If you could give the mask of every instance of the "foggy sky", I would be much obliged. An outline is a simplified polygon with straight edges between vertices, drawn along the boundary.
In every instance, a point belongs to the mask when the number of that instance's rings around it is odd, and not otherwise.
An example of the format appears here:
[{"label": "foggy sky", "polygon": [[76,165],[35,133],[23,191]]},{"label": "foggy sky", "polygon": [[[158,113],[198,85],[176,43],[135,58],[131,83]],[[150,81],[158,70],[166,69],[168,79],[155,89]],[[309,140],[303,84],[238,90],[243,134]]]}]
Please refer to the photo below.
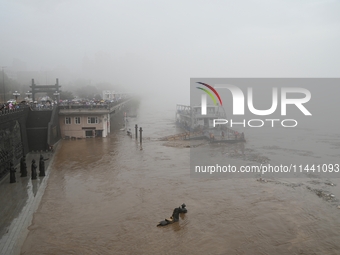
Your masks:
[{"label": "foggy sky", "polygon": [[72,74],[59,81],[62,85],[67,83],[66,79],[85,78],[95,82],[107,82],[121,85],[156,96],[162,94],[180,101],[189,99],[190,77],[339,77],[340,71],[340,14],[340,1],[330,0],[289,0],[285,1],[271,0],[243,1],[131,1],[29,0],[1,0],[0,11],[0,66],[12,66],[14,60],[22,61],[27,70],[47,71],[56,69]]}]

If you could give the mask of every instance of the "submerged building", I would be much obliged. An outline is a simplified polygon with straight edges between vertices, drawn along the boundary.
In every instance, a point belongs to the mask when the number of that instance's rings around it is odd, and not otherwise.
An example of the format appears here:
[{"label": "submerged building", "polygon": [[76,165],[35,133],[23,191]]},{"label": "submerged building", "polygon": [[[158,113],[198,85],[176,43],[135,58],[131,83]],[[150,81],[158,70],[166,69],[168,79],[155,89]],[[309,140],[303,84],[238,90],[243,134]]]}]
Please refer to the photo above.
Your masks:
[{"label": "submerged building", "polygon": [[124,100],[120,100],[116,102],[112,103],[95,105],[87,105],[71,104],[59,107],[59,124],[62,138],[77,138],[100,137],[107,137],[110,132],[110,123],[111,115],[124,108],[126,103],[131,99],[125,98]]},{"label": "submerged building", "polygon": [[110,132],[110,110],[103,107],[90,108],[78,106],[69,106],[69,109],[60,109],[59,114],[59,122],[61,133],[61,138],[71,138],[102,137],[106,137]]}]

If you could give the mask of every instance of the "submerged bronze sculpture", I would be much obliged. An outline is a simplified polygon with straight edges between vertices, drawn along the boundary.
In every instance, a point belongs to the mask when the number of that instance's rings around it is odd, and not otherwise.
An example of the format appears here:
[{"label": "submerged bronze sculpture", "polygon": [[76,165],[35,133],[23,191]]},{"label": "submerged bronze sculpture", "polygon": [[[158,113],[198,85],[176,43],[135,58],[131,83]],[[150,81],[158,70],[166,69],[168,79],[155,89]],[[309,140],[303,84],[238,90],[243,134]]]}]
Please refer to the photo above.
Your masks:
[{"label": "submerged bronze sculpture", "polygon": [[186,205],[183,203],[180,208],[180,213],[187,213]]},{"label": "submerged bronze sculpture", "polygon": [[182,213],[187,213],[186,205],[184,203],[180,206],[182,207],[175,208],[171,217],[162,221],[159,222],[157,226],[165,226],[172,223],[180,221],[179,220],[179,214]]},{"label": "submerged bronze sculpture", "polygon": [[179,220],[179,212],[180,208],[178,207],[179,208],[175,208],[172,215],[169,219],[165,219],[164,221],[160,221],[157,226],[163,226],[174,223],[174,222],[178,222]]}]

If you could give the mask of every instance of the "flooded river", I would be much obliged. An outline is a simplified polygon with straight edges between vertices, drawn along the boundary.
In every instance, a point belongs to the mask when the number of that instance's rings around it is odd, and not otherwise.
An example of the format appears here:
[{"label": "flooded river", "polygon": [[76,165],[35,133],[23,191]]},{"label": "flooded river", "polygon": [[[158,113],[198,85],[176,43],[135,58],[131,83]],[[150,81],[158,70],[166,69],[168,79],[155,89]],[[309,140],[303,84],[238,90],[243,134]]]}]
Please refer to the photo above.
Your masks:
[{"label": "flooded river", "polygon": [[[153,102],[142,101],[137,118],[130,118],[129,125],[133,130],[136,123],[143,128],[143,151],[134,138],[130,138],[123,131],[113,130],[110,137],[78,140],[62,140],[57,150],[44,196],[29,228],[29,232],[20,254],[92,254],[263,254],[340,254],[340,211],[338,207],[340,195],[339,179],[330,179],[320,178],[316,175],[303,178],[271,179],[260,181],[256,178],[210,179],[191,178],[189,166],[190,149],[185,146],[170,145],[157,139],[163,136],[179,132],[174,125],[175,105],[158,109]],[[244,147],[245,163],[256,155],[270,159],[275,156],[275,152],[297,154],[285,151],[276,140],[262,142],[250,137]],[[155,227],[159,221],[171,216],[173,209],[185,202],[189,213],[180,216],[180,221],[165,227]],[[332,139],[323,138],[325,146],[333,149],[328,153],[339,154],[339,135],[336,145]],[[230,145],[216,147],[224,153],[235,151]],[[335,196],[328,199],[328,193]]]}]

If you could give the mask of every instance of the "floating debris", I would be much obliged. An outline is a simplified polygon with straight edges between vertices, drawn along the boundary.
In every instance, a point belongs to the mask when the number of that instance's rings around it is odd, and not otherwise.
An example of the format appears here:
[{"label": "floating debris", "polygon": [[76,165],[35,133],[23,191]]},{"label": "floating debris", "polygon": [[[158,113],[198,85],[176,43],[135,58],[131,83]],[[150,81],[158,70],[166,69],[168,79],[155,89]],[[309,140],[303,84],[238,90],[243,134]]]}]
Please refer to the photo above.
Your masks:
[{"label": "floating debris", "polygon": [[308,186],[307,185],[307,189],[315,193],[318,197],[322,198],[327,201],[332,202],[338,201],[335,197],[335,195],[323,190],[319,189],[314,189]]},{"label": "floating debris", "polygon": [[327,181],[323,184],[325,184],[331,186],[335,186],[337,185],[331,182]]},{"label": "floating debris", "polygon": [[169,147],[184,148],[193,148],[207,144],[206,142],[198,141],[192,142],[194,141],[187,141],[181,140],[183,141],[168,141],[162,144],[165,146]]}]

